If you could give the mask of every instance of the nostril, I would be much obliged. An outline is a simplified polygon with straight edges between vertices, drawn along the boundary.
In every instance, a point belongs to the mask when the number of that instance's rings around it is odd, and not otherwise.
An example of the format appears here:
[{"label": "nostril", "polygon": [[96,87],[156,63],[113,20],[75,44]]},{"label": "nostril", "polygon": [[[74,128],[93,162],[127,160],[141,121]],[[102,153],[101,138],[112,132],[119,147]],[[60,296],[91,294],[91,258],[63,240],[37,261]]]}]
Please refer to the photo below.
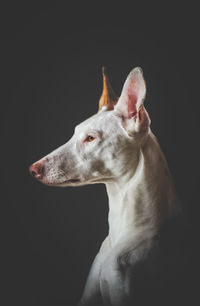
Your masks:
[{"label": "nostril", "polygon": [[38,162],[30,166],[29,171],[31,175],[37,179],[41,179],[43,175],[43,165],[40,163]]},{"label": "nostril", "polygon": [[37,173],[36,172],[32,170],[31,173],[31,174],[33,177],[36,176]]}]

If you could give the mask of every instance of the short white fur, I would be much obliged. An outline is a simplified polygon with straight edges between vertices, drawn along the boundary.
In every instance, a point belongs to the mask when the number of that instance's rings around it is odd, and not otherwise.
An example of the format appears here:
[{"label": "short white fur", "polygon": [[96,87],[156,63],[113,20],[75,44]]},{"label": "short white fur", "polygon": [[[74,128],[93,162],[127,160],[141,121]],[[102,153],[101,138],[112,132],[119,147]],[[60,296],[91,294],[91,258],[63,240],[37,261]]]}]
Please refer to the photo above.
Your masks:
[{"label": "short white fur", "polygon": [[[146,93],[146,87],[141,68],[134,68],[128,76],[119,99],[113,110],[107,111],[105,107],[96,114],[76,127],[73,137],[65,144],[42,159],[44,163],[44,176],[41,181],[47,185],[60,186],[77,186],[98,183],[105,183],[109,201],[109,232],[98,253],[91,268],[82,298],[79,304],[83,306],[96,305],[111,305],[115,306],[125,305],[129,297],[129,276],[128,269],[123,277],[120,271],[118,258],[135,248],[145,240],[143,249],[148,250],[154,247],[153,238],[159,231],[162,224],[179,211],[179,207],[173,182],[165,158],[155,137],[151,131],[149,116],[143,105]],[[129,264],[134,265],[135,259],[134,253],[130,256]],[[92,136],[93,140],[88,143],[87,136]],[[142,110],[140,115],[141,106]]]}]

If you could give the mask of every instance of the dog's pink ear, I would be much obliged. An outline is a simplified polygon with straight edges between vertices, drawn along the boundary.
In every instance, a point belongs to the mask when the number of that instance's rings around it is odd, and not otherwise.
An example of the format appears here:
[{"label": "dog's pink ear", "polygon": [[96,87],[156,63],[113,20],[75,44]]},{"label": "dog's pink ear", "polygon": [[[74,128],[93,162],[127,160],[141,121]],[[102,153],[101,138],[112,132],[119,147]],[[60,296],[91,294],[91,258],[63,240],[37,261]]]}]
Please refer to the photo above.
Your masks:
[{"label": "dog's pink ear", "polygon": [[144,101],[146,93],[146,87],[145,82],[143,77],[143,73],[141,68],[137,67],[132,70],[128,76],[123,87],[121,95],[117,104],[116,109],[122,113],[123,117],[127,119],[135,118],[135,120],[138,116],[138,112]]},{"label": "dog's pink ear", "polygon": [[143,103],[145,98],[146,92],[146,86],[145,81],[143,77],[143,73],[141,68],[137,67],[132,70],[128,76],[123,87],[122,92],[115,109],[125,120],[123,120],[123,125],[130,135],[132,131],[144,132],[148,131],[149,126],[150,124],[150,120],[148,114],[145,109]]}]

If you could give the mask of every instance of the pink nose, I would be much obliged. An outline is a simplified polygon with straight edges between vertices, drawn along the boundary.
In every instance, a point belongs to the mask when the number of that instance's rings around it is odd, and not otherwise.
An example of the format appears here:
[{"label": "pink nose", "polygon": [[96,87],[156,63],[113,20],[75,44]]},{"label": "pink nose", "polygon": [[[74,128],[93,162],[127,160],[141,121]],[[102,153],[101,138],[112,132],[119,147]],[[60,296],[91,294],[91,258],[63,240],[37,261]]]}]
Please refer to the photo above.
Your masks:
[{"label": "pink nose", "polygon": [[43,171],[44,167],[42,163],[38,162],[37,162],[33,164],[29,167],[29,171],[32,176],[38,179],[41,179],[43,176]]}]

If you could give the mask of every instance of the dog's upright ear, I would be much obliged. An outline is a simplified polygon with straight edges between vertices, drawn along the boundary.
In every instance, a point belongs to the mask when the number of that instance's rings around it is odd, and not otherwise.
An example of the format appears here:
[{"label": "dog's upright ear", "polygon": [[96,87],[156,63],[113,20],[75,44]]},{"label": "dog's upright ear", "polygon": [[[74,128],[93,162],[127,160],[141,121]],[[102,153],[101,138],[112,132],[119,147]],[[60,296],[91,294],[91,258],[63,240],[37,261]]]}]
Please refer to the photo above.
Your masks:
[{"label": "dog's upright ear", "polygon": [[124,124],[123,125],[126,129],[130,131],[134,128],[135,131],[144,131],[148,130],[150,124],[150,120],[148,115],[143,105],[146,94],[146,86],[142,70],[141,68],[137,67],[132,70],[129,74],[124,84],[121,95],[115,108],[116,111],[121,115],[124,120]]},{"label": "dog's upright ear", "polygon": [[102,67],[103,85],[102,95],[101,96],[99,102],[99,110],[102,110],[100,109],[105,108],[105,110],[113,110],[116,103],[118,99],[118,98],[113,90],[108,77],[107,71],[105,67]]}]

